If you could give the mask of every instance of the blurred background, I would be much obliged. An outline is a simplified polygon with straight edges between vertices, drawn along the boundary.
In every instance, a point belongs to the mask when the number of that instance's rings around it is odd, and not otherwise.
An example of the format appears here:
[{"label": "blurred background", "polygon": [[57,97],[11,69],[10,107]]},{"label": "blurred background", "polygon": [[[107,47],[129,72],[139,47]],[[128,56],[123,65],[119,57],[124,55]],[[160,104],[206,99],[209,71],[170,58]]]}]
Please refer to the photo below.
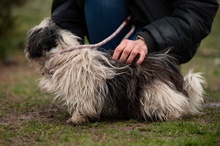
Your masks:
[{"label": "blurred background", "polygon": [[[24,47],[25,38],[28,30],[39,23],[42,19],[46,17],[50,17],[50,15],[52,0],[5,0],[1,0],[0,3],[0,70],[7,70],[9,68],[16,67],[27,66],[27,62],[25,59],[23,51]],[[182,65],[183,73],[186,73],[191,67],[196,71],[203,72],[205,77],[207,81],[205,88],[207,92],[207,97],[210,102],[215,101],[220,101],[219,96],[220,98],[220,11],[218,11],[213,25],[211,34],[206,38],[203,41],[196,55],[189,63]],[[5,81],[0,79],[1,81]],[[1,71],[0,76],[1,76]]]},{"label": "blurred background", "polygon": [[51,8],[52,0],[11,0],[1,0],[0,3],[0,62],[4,65],[10,65],[19,63],[17,56],[20,52],[23,52],[24,44],[24,42],[26,38],[27,31],[32,27],[38,24],[42,19],[46,17],[50,17],[50,12]]}]

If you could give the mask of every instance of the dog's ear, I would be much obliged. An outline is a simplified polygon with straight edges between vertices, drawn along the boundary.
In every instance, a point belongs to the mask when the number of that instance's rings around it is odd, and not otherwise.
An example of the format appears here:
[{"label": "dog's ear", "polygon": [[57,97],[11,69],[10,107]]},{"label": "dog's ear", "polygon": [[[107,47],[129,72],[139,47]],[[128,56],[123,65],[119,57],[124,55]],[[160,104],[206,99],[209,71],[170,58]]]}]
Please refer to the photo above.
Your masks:
[{"label": "dog's ear", "polygon": [[42,53],[49,51],[54,48],[58,45],[58,41],[62,40],[62,36],[58,34],[60,29],[58,26],[54,25],[50,25],[50,23],[47,23],[49,24],[43,27],[36,27],[32,29],[28,32],[27,37],[25,48],[25,52],[27,53],[29,58],[33,59],[34,58],[41,57],[46,53]]}]

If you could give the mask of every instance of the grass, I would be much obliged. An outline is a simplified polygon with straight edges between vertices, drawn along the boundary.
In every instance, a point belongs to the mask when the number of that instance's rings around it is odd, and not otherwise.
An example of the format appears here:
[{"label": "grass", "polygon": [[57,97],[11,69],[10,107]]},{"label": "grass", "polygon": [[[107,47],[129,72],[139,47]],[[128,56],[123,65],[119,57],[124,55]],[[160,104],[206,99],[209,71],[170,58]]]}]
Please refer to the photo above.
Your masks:
[{"label": "grass", "polygon": [[[41,92],[37,87],[36,79],[41,75],[34,74],[34,69],[28,66],[23,54],[20,50],[28,29],[39,23],[41,19],[50,15],[50,5],[52,0],[45,1],[43,0],[33,0],[28,2],[22,8],[13,10],[17,17],[17,23],[19,26],[17,29],[10,32],[10,39],[8,39],[8,47],[14,48],[14,52],[9,52],[12,58],[19,63],[9,66],[0,65],[1,70],[0,75],[0,146],[15,145],[37,145],[41,146],[52,145],[92,145],[96,146],[103,145],[109,146],[114,145],[128,145],[171,146],[169,145],[178,146],[182,145],[189,146],[215,146],[220,145],[220,106],[205,106],[201,115],[190,117],[186,117],[181,120],[165,122],[154,122],[152,123],[134,120],[130,120],[126,121],[114,119],[107,119],[94,123],[89,123],[79,126],[72,126],[65,123],[69,116],[65,108],[51,98],[53,96]],[[220,103],[220,49],[219,51],[220,44],[219,40],[220,36],[220,12],[218,12],[212,29],[212,33],[203,41],[195,57],[188,63],[182,66],[183,74],[187,73],[190,68],[194,68],[195,71],[203,72],[206,79],[207,83],[204,87],[206,91],[205,103]]]},{"label": "grass", "polygon": [[203,116],[199,117],[195,117],[183,120],[184,121],[178,121],[159,123],[143,123],[133,120],[127,121],[103,122],[95,123],[91,124],[91,123],[80,126],[73,127],[73,126],[58,123],[54,122],[42,122],[35,120],[31,120],[19,126],[20,127],[5,126],[4,129],[8,133],[1,134],[0,138],[4,139],[5,144],[9,144],[14,141],[21,140],[17,143],[27,145],[31,144],[42,145],[79,145],[77,144],[84,145],[151,145],[195,145],[217,145],[219,141],[218,137],[220,133],[220,129],[215,128],[220,126],[217,121],[213,121],[208,124],[209,121],[204,121]]}]

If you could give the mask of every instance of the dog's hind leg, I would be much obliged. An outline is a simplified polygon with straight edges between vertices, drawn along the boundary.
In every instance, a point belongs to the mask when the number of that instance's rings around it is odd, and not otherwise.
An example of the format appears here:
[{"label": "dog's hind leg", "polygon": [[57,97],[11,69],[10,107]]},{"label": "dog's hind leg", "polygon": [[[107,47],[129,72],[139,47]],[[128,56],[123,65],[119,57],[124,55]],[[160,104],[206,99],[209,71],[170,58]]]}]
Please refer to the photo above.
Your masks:
[{"label": "dog's hind leg", "polygon": [[155,83],[150,85],[146,85],[143,89],[142,95],[140,99],[141,105],[141,110],[142,116],[145,120],[162,121],[179,119],[187,109],[187,108],[189,104],[186,96],[182,93],[172,89],[171,87],[163,82],[157,80],[153,82]]}]

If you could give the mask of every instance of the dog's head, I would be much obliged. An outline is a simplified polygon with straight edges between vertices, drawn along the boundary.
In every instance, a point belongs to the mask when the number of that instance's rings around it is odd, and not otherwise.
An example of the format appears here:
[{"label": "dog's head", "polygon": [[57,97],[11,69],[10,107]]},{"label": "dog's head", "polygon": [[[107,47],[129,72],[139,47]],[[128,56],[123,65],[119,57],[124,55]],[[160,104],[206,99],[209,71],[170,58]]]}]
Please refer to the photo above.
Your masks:
[{"label": "dog's head", "polygon": [[25,48],[25,53],[27,58],[31,60],[36,59],[40,59],[38,58],[44,57],[48,54],[51,53],[64,49],[71,47],[74,45],[78,45],[78,37],[74,35],[70,32],[66,30],[62,29],[55,24],[50,18],[45,18],[41,23],[30,30],[29,30],[27,34],[27,38]]}]

